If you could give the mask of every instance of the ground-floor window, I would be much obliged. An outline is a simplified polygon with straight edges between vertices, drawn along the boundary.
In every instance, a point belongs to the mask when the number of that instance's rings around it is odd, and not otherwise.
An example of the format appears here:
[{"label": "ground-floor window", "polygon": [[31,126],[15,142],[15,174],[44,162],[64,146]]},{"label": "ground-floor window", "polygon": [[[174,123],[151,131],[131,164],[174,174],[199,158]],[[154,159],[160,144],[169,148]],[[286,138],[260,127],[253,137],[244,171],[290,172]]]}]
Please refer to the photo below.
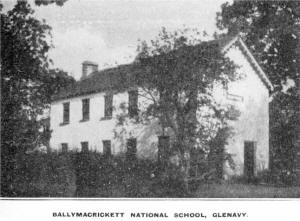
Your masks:
[{"label": "ground-floor window", "polygon": [[86,141],[82,142],[81,143],[81,152],[88,152],[88,142]]},{"label": "ground-floor window", "polygon": [[168,160],[169,154],[170,141],[169,136],[159,136],[158,139],[158,162],[161,164],[163,164]]},{"label": "ground-floor window", "polygon": [[137,140],[134,138],[129,138],[131,139],[127,139],[127,150],[126,155],[127,159],[132,159],[136,158],[137,146]]},{"label": "ground-floor window", "polygon": [[103,154],[106,156],[111,156],[111,141],[109,140],[103,140]]},{"label": "ground-floor window", "polygon": [[62,143],[61,146],[63,154],[64,153],[68,151],[68,143]]}]

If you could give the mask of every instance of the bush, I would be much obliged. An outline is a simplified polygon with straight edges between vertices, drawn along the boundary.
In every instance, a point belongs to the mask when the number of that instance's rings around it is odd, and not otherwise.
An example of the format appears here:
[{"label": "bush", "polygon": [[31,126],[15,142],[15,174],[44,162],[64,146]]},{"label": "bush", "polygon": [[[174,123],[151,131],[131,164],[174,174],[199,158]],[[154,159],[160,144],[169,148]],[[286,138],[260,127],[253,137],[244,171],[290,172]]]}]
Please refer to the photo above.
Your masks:
[{"label": "bush", "polygon": [[16,167],[14,171],[14,180],[13,187],[16,193],[16,196],[23,197],[43,197],[69,197],[73,196],[76,190],[75,179],[76,179],[74,171],[71,165],[71,162],[68,156],[56,153],[45,154],[37,152],[28,155],[26,154],[17,154]]},{"label": "bush", "polygon": [[14,196],[23,197],[150,197],[154,195],[150,191],[153,180],[151,176],[156,170],[156,163],[149,160],[136,160],[127,161],[125,156],[119,156],[107,157],[98,152],[90,152],[85,153],[77,152],[60,153],[58,152],[44,153],[36,152],[29,154],[17,154],[16,167],[13,175],[14,179],[13,185]]},{"label": "bush", "polygon": [[170,198],[179,197],[187,197],[188,193],[185,185],[184,176],[185,178],[184,173],[178,166],[171,164],[169,164],[159,172],[157,174],[156,178],[153,183],[151,187],[151,192],[157,197],[172,197]]},{"label": "bush", "polygon": [[20,197],[185,197],[188,195],[185,189],[183,175],[179,168],[173,165],[169,165],[165,168],[159,167],[156,162],[149,160],[143,160],[139,159],[127,160],[125,155],[107,157],[98,152],[89,152],[84,153],[80,152],[72,152],[62,153],[58,152],[44,153],[36,152],[29,154],[17,154],[16,167],[13,174],[15,178],[13,183],[14,195]]}]

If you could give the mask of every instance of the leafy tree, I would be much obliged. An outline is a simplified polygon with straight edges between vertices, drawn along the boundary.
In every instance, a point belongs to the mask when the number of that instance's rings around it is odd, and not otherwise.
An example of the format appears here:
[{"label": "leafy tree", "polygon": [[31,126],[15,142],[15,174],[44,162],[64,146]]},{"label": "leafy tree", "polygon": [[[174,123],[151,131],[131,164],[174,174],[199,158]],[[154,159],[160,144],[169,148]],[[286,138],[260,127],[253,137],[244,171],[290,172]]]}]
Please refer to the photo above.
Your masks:
[{"label": "leafy tree", "polygon": [[49,64],[50,60],[47,54],[51,46],[47,41],[51,28],[45,22],[34,19],[34,13],[29,4],[24,1],[19,1],[12,10],[1,14],[1,112],[1,195],[13,195],[13,171],[15,163],[15,157],[16,153],[25,151],[30,148],[34,148],[39,142],[39,136],[40,123],[37,117],[42,114],[45,108],[49,107],[51,96],[59,87],[74,81],[71,77],[67,77],[65,72],[57,70],[49,70]]},{"label": "leafy tree", "polygon": [[[168,32],[164,27],[156,39],[149,43],[144,41],[140,42],[136,64],[141,66],[144,69],[133,77],[141,89],[139,92],[141,97],[147,97],[147,107],[140,110],[140,115],[139,122],[144,122],[143,119],[151,120],[156,119],[161,127],[163,135],[173,134],[174,140],[172,147],[172,154],[179,156],[179,165],[183,172],[183,177],[186,179],[188,175],[190,160],[189,156],[192,149],[201,149],[209,152],[208,146],[221,130],[228,131],[229,127],[227,123],[227,119],[234,119],[228,113],[233,110],[231,106],[223,106],[217,103],[212,92],[212,88],[217,82],[224,86],[229,82],[236,79],[238,77],[235,71],[235,65],[221,53],[220,49],[217,43],[201,42],[201,34],[195,30],[184,29],[173,32]],[[229,136],[218,136],[219,140],[226,140]]]},{"label": "leafy tree", "polygon": [[217,16],[217,25],[222,30],[227,29],[229,33],[242,32],[244,35],[245,41],[252,51],[261,62],[275,87],[275,90],[281,90],[283,85],[288,79],[297,80],[299,77],[299,70],[300,60],[299,51],[295,50],[299,47],[300,29],[300,2],[296,1],[234,1],[233,4],[226,3],[222,5],[222,11]]},{"label": "leafy tree", "polygon": [[283,89],[286,84],[293,85],[298,89],[300,86],[300,22],[300,1],[234,1],[232,4],[226,3],[222,5],[222,10],[217,16],[217,25],[222,30],[228,30],[229,33],[241,32],[247,44],[260,61],[264,69],[268,75],[275,88],[270,110],[271,114],[271,142],[273,149],[271,155],[274,162],[272,166],[279,167],[289,173],[293,172],[293,167],[288,162],[292,161],[296,146],[297,137],[292,139],[290,135],[300,133],[296,126],[300,124],[298,107],[300,102],[300,96],[296,89],[292,89],[287,92]]},{"label": "leafy tree", "polygon": [[300,112],[300,97],[299,92],[296,87],[292,87],[285,92],[278,92],[271,103],[270,107],[272,111],[270,113],[270,121],[272,122],[270,125],[271,135],[270,137],[273,150],[272,154],[271,167],[274,173],[274,181],[287,184],[292,184],[294,181],[295,171],[297,164],[296,160],[297,152],[299,152],[299,147],[297,147],[297,143],[299,138]]},{"label": "leafy tree", "polygon": [[39,6],[42,5],[44,5],[55,4],[59,6],[63,6],[66,1],[69,1],[67,0],[35,0],[35,4]]}]

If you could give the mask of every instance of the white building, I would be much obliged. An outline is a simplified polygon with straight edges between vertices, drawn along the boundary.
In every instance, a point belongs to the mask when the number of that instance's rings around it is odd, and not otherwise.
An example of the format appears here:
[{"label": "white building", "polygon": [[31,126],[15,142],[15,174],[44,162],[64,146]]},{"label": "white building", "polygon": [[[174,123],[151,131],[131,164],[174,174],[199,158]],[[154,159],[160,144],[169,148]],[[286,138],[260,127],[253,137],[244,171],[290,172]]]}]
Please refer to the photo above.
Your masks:
[{"label": "white building", "polygon": [[[123,65],[102,71],[97,71],[97,64],[84,61],[82,78],[73,87],[64,90],[54,97],[51,105],[50,122],[52,133],[50,144],[51,148],[59,150],[96,150],[107,154],[132,153],[141,158],[157,159],[158,147],[158,141],[161,131],[155,122],[149,126],[139,125],[133,125],[125,132],[117,126],[120,111],[128,111],[134,116],[137,107],[142,109],[146,99],[137,96],[136,86],[130,81],[130,73],[140,71],[134,64]],[[233,157],[236,167],[234,171],[224,164],[226,174],[231,175],[236,174],[241,176],[244,172],[248,176],[254,175],[259,171],[268,168],[269,160],[269,93],[272,89],[272,85],[263,71],[239,36],[219,41],[220,49],[239,66],[239,71],[245,76],[240,80],[230,84],[225,96],[220,96],[220,102],[231,102],[240,110],[241,114],[238,120],[233,123],[235,135],[230,139],[226,149]],[[120,109],[120,105],[125,107]]]}]

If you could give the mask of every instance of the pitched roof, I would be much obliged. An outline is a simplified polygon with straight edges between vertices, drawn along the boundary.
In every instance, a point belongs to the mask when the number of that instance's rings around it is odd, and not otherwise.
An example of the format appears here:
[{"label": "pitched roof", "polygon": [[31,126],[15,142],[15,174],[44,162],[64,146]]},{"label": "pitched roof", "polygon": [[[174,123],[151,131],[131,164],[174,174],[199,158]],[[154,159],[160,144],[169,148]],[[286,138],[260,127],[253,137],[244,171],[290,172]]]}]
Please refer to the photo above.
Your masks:
[{"label": "pitched roof", "polygon": [[86,78],[82,80],[78,81],[74,84],[70,85],[66,88],[61,89],[59,93],[54,95],[52,98],[53,101],[58,100],[84,95],[101,92],[109,90],[114,90],[121,91],[126,89],[135,85],[135,80],[131,78],[133,78],[133,73],[141,72],[141,67],[137,64],[131,63],[133,64],[121,65],[116,67],[103,70],[92,73]]},{"label": "pitched roof", "polygon": [[[52,100],[54,101],[84,95],[101,92],[109,90],[119,91],[123,91],[131,87],[136,86],[136,79],[133,79],[136,73],[140,73],[146,70],[137,63],[133,61],[133,63],[124,65],[120,65],[116,67],[102,70],[92,73],[86,78],[76,82],[76,83],[66,88],[61,89],[58,94],[53,95]],[[239,46],[247,59],[254,69],[262,81],[270,91],[273,87],[267,76],[262,69],[242,40],[239,36],[225,36],[227,37],[207,42],[210,44],[217,44],[224,53],[228,50],[234,45]]]}]

